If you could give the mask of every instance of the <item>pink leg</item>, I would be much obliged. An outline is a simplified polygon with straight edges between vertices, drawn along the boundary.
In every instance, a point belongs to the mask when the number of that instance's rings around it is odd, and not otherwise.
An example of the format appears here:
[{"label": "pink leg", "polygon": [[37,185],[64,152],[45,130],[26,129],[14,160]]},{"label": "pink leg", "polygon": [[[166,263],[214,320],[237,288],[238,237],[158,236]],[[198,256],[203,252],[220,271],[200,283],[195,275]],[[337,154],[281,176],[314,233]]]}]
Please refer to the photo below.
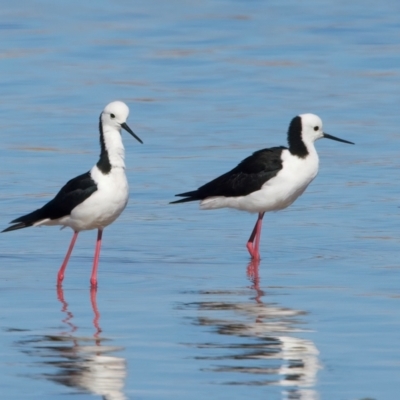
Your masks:
[{"label": "pink leg", "polygon": [[79,232],[74,232],[71,242],[64,260],[62,264],[58,273],[57,280],[57,286],[61,287],[63,281],[66,268],[71,254],[77,238]]},{"label": "pink leg", "polygon": [[260,260],[260,256],[259,249],[261,235],[262,225],[262,221],[264,214],[265,213],[260,213],[259,216],[257,227],[257,231],[255,241],[255,250],[256,256],[254,257],[256,260]]},{"label": "pink leg", "polygon": [[249,238],[246,246],[252,258],[253,258],[253,255],[254,251],[253,246],[254,238],[256,234],[258,222],[258,218],[257,220],[254,227],[252,232]]},{"label": "pink leg", "polygon": [[[249,239],[247,243],[247,248],[252,258],[253,259],[258,260],[260,259],[259,248],[260,238],[261,234],[262,220],[264,215],[264,211],[263,213],[259,213],[259,215],[251,235],[250,235]],[[255,246],[254,248],[253,246],[254,240],[256,241]]]},{"label": "pink leg", "polygon": [[101,246],[102,234],[103,230],[98,228],[98,232],[96,246],[94,258],[93,267],[90,282],[92,287],[97,287],[97,274],[99,259]]}]

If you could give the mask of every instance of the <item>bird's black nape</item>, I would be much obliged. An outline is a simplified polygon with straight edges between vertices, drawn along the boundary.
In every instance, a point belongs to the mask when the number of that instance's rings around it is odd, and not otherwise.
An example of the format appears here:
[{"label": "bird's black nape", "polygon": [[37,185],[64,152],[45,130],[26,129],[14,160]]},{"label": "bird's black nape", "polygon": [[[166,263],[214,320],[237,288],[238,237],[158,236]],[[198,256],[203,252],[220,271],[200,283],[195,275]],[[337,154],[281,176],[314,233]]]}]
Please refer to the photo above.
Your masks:
[{"label": "bird's black nape", "polygon": [[300,116],[295,116],[292,120],[289,126],[288,133],[288,139],[289,149],[290,153],[297,156],[301,158],[305,158],[309,154],[307,148],[304,143],[302,139],[302,121]]},{"label": "bird's black nape", "polygon": [[111,165],[107,149],[105,145],[104,135],[103,130],[102,121],[101,116],[102,118],[102,113],[100,114],[99,123],[100,143],[101,151],[99,160],[96,165],[103,174],[106,174],[110,173],[111,169]]}]

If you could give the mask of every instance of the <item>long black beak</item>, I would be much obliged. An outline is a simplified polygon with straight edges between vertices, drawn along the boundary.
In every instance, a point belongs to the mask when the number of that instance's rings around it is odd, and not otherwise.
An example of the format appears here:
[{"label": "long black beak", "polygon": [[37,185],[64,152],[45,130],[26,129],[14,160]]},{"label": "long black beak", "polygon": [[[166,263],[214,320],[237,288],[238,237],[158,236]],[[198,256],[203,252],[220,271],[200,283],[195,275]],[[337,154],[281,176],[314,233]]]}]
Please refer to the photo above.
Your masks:
[{"label": "long black beak", "polygon": [[326,138],[341,142],[350,144],[354,144],[353,142],[347,141],[334,136],[328,134],[324,132],[323,135],[324,138]]},{"label": "long black beak", "polygon": [[121,126],[122,128],[128,132],[136,139],[141,143],[143,144],[143,142],[129,127],[126,123],[122,123]]}]

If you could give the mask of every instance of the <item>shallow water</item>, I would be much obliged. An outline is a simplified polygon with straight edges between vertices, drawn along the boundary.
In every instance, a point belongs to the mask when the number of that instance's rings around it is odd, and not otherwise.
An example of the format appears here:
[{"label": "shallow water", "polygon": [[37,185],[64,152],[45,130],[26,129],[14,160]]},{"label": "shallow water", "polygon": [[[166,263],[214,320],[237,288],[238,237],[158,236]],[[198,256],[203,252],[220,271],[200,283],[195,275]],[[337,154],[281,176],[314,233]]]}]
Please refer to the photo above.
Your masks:
[{"label": "shallow water", "polygon": [[[70,178],[86,171],[98,160],[97,118],[104,105],[117,98],[126,101],[132,110],[128,124],[144,141],[142,146],[125,134],[127,172],[131,190],[130,201],[121,219],[105,230],[97,293],[88,286],[96,232],[81,233],[70,262],[62,292],[55,289],[56,273],[67,249],[72,232],[55,228],[29,229],[0,236],[1,345],[0,382],[4,399],[22,399],[218,399],[394,399],[399,391],[400,349],[398,190],[399,107],[399,6],[396,2],[260,1],[209,1],[195,2],[101,1],[91,4],[73,1],[61,5],[47,0],[4,4],[0,18],[2,111],[0,154],[4,163],[0,175],[3,224],[42,205]],[[327,140],[316,143],[321,158],[320,173],[302,197],[287,210],[264,217],[261,264],[250,264],[245,246],[256,216],[229,210],[201,212],[196,204],[169,206],[174,194],[189,190],[230,169],[251,152],[264,147],[285,144],[285,132],[292,116],[311,111],[322,117],[326,132],[356,142],[355,147]]]}]

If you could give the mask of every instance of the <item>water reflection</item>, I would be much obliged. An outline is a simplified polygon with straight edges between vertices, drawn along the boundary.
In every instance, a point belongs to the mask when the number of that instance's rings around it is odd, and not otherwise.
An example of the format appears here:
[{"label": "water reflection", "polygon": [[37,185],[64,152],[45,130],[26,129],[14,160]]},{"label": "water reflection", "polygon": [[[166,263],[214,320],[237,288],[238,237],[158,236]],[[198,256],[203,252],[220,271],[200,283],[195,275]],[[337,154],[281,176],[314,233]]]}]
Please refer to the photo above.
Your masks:
[{"label": "water reflection", "polygon": [[198,302],[184,304],[185,308],[197,308],[198,314],[193,323],[203,326],[211,327],[221,337],[216,337],[212,342],[189,344],[202,350],[202,355],[195,358],[207,362],[207,366],[203,370],[230,374],[230,380],[225,379],[223,383],[234,385],[277,385],[285,387],[282,393],[282,398],[287,399],[315,400],[319,398],[318,394],[313,388],[316,384],[318,371],[320,367],[318,356],[319,352],[312,341],[297,337],[296,332],[305,331],[300,327],[306,323],[302,317],[306,314],[304,311],[283,307],[275,303],[266,303],[261,300],[267,296],[260,287],[259,263],[253,262],[247,266],[247,275],[251,282],[251,289],[254,294],[250,302],[242,302],[243,295],[248,295],[248,291],[215,291],[199,292],[204,299]]},{"label": "water reflection", "polygon": [[105,400],[125,400],[126,397],[123,392],[127,372],[125,359],[109,354],[124,348],[113,346],[108,346],[103,343],[108,340],[100,337],[101,330],[100,323],[100,315],[97,305],[97,288],[92,288],[90,294],[91,303],[94,316],[93,323],[95,331],[92,337],[81,337],[76,335],[78,328],[73,321],[74,315],[69,309],[62,288],[57,288],[57,297],[62,306],[61,310],[65,317],[61,320],[68,329],[55,335],[34,336],[18,343],[23,346],[23,352],[37,359],[36,364],[50,368],[50,373],[41,374],[40,377],[70,387],[77,389],[81,392],[99,395]]}]

